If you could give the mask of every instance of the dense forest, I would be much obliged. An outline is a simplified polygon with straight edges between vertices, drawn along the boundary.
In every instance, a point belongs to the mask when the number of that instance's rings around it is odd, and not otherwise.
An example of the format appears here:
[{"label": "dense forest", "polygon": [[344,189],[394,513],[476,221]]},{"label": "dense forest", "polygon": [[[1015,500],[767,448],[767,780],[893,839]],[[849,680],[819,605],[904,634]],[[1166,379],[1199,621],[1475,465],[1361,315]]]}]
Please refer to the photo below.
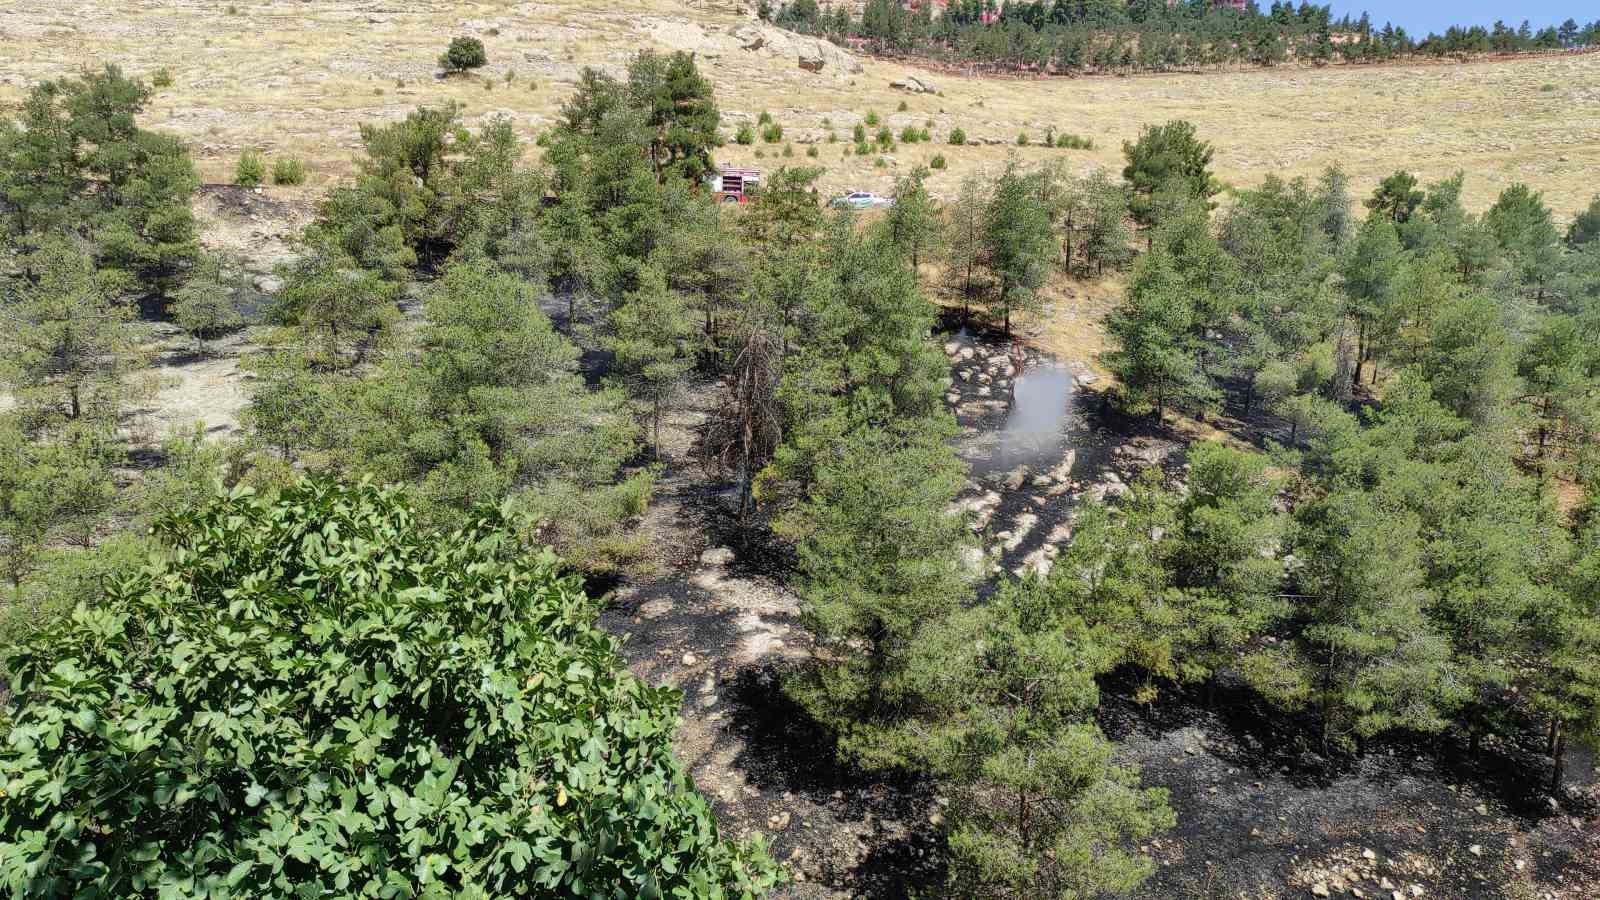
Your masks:
[{"label": "dense forest", "polygon": [[1152,72],[1201,69],[1241,64],[1268,66],[1289,62],[1373,62],[1413,58],[1444,58],[1594,47],[1600,40],[1600,20],[1583,24],[1573,19],[1534,31],[1525,19],[1517,28],[1498,21],[1492,26],[1452,26],[1440,34],[1414,36],[1388,23],[1376,28],[1369,16],[1333,18],[1330,6],[1276,1],[1265,11],[1253,1],[1242,10],[1204,0],[1169,3],[1164,0],[1005,0],[953,0],[937,15],[932,2],[913,4],[892,0],[867,0],[858,19],[845,6],[810,0],[776,3],[764,1],[757,7],[762,16],[789,29],[890,52],[916,55],[961,65],[1039,73]]},{"label": "dense forest", "polygon": [[[1538,194],[1516,184],[1479,216],[1459,203],[1463,176],[1424,186],[1402,170],[1357,202],[1340,172],[1225,191],[1210,171],[1213,148],[1184,121],[1148,128],[1127,145],[1121,174],[1012,163],[937,204],[920,169],[902,175],[882,216],[824,211],[811,167],[777,169],[748,208],[715,205],[700,186],[722,137],[717,100],[691,55],[640,53],[621,79],[590,69],[534,153],[504,118],[470,129],[451,105],[364,127],[356,173],[325,195],[266,314],[275,330],[250,359],[249,401],[237,439],[180,434],[136,462],[123,422],[144,396],[149,319],[173,319],[202,342],[241,323],[233,263],[202,251],[189,202],[198,182],[182,145],[137,125],[152,89],[114,68],[38,86],[0,133],[0,371],[15,403],[0,416],[5,741],[0,746],[0,875],[14,896],[516,895],[754,897],[784,877],[760,840],[728,840],[670,752],[677,693],[629,677],[586,589],[639,563],[663,420],[697,379],[720,392],[697,443],[707,479],[734,486],[728,526],[779,549],[813,646],[782,688],[853,765],[920,774],[952,798],[937,827],[956,896],[1087,897],[1133,889],[1154,869],[1138,844],[1174,824],[1167,791],[1120,762],[1096,719],[1105,678],[1134,679],[1140,696],[1241,684],[1313,753],[1351,756],[1397,734],[1533,741],[1547,750],[1555,795],[1569,743],[1600,741],[1600,457],[1600,197],[1562,233]],[[1000,335],[1042,311],[1051,280],[1124,269],[1127,289],[1109,320],[1112,405],[1137,418],[1261,416],[1275,436],[1258,449],[1197,441],[1179,473],[1152,468],[1119,495],[1075,509],[1072,540],[1050,571],[988,584],[963,561],[974,534],[955,502],[968,473],[953,447],[949,363],[933,341],[942,307]]]}]

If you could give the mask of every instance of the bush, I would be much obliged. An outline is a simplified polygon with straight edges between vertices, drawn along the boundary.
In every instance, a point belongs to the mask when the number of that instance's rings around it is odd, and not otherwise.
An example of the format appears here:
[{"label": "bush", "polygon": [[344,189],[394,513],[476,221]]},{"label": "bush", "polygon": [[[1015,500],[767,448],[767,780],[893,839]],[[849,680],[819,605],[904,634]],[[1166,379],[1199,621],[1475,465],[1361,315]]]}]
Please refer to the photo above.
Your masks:
[{"label": "bush", "polygon": [[1016,141],[1017,146],[1029,146],[1029,139],[1028,135],[1025,131],[1018,134]]},{"label": "bush", "polygon": [[817,158],[819,155],[819,151],[816,145],[812,145],[807,147],[806,155],[810,158]]},{"label": "bush", "polygon": [[948,140],[949,144],[955,146],[965,145],[967,141],[967,136],[962,128],[956,127],[950,133]]},{"label": "bush", "polygon": [[262,183],[266,176],[266,164],[260,153],[254,150],[247,150],[241,155],[236,164],[235,179],[235,185],[246,187],[254,187]]},{"label": "bush", "polygon": [[879,115],[874,111],[869,110],[864,118],[864,122],[867,127],[877,127],[880,123]]},{"label": "bush", "polygon": [[154,88],[161,89],[172,87],[174,83],[174,78],[169,68],[165,67],[160,67],[152,75],[151,83]]},{"label": "bush", "polygon": [[829,131],[826,141],[831,144],[838,142],[838,137],[836,133],[832,131]]},{"label": "bush", "polygon": [[1057,148],[1091,150],[1095,147],[1092,139],[1074,134],[1064,133],[1056,137],[1055,145]]},{"label": "bush", "polygon": [[598,606],[550,552],[528,553],[500,513],[474,518],[449,536],[423,530],[405,496],[393,489],[302,481],[270,500],[242,490],[159,520],[154,532],[170,551],[129,577],[109,582],[102,601],[40,631],[9,656],[12,720],[0,763],[9,780],[0,796],[0,872],[14,897],[155,895],[156,886],[203,885],[211,897],[376,896],[418,889],[417,896],[586,896],[600,886],[618,896],[762,895],[780,879],[761,842],[727,842],[671,750],[680,692],[642,684],[622,667],[616,640],[593,625]]},{"label": "bush", "polygon": [[901,143],[910,144],[916,144],[920,139],[921,134],[919,130],[913,126],[906,126],[900,133],[899,139]]},{"label": "bush", "polygon": [[886,159],[880,156],[875,159],[874,164],[875,168],[886,168],[888,164]]},{"label": "bush", "polygon": [[306,174],[304,166],[300,160],[293,158],[275,160],[272,171],[272,181],[274,185],[288,186],[301,185],[306,181]]},{"label": "bush", "polygon": [[439,65],[448,72],[464,72],[487,64],[487,56],[483,43],[477,38],[465,36],[453,38],[447,50],[439,59]]},{"label": "bush", "polygon": [[889,148],[893,146],[894,141],[893,132],[886,126],[879,129],[876,136],[876,142],[880,147]]},{"label": "bush", "polygon": [[773,122],[773,118],[769,111],[763,110],[758,114],[757,125],[765,125]]},{"label": "bush", "polygon": [[897,107],[897,112],[905,112],[909,109],[907,101],[901,100]]},{"label": "bush", "polygon": [[871,153],[871,146],[864,140],[855,144],[854,149],[855,154],[859,156],[865,156]]},{"label": "bush", "polygon": [[762,128],[761,133],[763,140],[767,143],[779,143],[783,138],[783,128],[781,124],[775,123],[769,123]]},{"label": "bush", "polygon": [[740,125],[735,136],[735,143],[747,146],[753,144],[755,139],[755,133],[752,127],[747,123]]},{"label": "bush", "polygon": [[924,126],[919,133],[919,140],[924,143],[931,142],[932,138],[930,130]]},{"label": "bush", "polygon": [[785,144],[782,154],[783,158],[791,158],[793,155],[793,148],[792,144]]},{"label": "bush", "polygon": [[859,144],[867,141],[865,126],[859,123],[854,126],[852,134],[854,142]]},{"label": "bush", "polygon": [[937,154],[929,161],[930,168],[936,170],[944,170],[947,165],[945,157],[941,154]]}]

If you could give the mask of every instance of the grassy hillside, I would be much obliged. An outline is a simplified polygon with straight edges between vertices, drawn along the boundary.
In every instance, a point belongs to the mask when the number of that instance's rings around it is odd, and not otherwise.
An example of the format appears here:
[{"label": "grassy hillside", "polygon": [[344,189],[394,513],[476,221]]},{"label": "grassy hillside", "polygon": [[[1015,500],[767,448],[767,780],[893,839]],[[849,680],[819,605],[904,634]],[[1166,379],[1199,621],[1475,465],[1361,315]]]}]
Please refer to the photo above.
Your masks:
[{"label": "grassy hillside", "polygon": [[[904,65],[865,59],[862,73],[804,71],[791,56],[743,49],[730,32],[751,21],[728,1],[648,0],[621,5],[584,0],[403,4],[322,0],[242,0],[234,5],[194,0],[92,0],[60,5],[4,0],[0,7],[0,101],[14,103],[29,82],[110,60],[147,75],[165,67],[174,81],[157,99],[149,124],[187,137],[209,180],[227,180],[238,154],[247,147],[306,159],[313,188],[349,168],[361,120],[396,118],[415,105],[458,99],[473,117],[508,113],[531,135],[550,123],[583,64],[621,68],[631,51],[644,45],[697,50],[724,106],[727,133],[769,109],[794,145],[792,162],[808,162],[805,142],[818,142],[816,163],[827,165],[826,187],[884,189],[898,172],[943,152],[950,165],[932,184],[936,193],[951,194],[966,170],[998,166],[1011,151],[1033,159],[1055,154],[1078,168],[1120,164],[1119,144],[1146,123],[1188,117],[1218,146],[1218,172],[1233,183],[1251,184],[1268,171],[1308,175],[1335,161],[1346,168],[1362,192],[1399,164],[1430,180],[1467,169],[1469,206],[1484,207],[1506,185],[1519,179],[1539,188],[1562,217],[1586,203],[1600,179],[1600,55],[1470,64],[1024,81],[926,74],[940,93],[908,95],[889,85],[913,71]],[[853,125],[872,109],[895,131],[931,120],[934,145],[897,146],[881,168],[874,157],[842,157]],[[478,34],[489,48],[490,65],[470,78],[436,80],[436,59],[452,34]],[[1092,137],[1094,151],[1016,149],[1020,131],[1037,143],[1047,126]],[[729,143],[724,162],[778,165],[783,145],[742,147]],[[994,145],[956,149],[942,144],[955,126]],[[841,143],[825,143],[831,129]]]}]

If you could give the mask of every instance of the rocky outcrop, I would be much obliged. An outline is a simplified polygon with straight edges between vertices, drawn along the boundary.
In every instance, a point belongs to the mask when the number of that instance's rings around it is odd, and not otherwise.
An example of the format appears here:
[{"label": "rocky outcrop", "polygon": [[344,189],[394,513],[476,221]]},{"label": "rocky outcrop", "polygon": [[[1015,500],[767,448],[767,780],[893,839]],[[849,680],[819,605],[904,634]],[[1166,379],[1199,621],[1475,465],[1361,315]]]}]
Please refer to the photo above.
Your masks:
[{"label": "rocky outcrop", "polygon": [[761,53],[777,58],[793,59],[800,68],[810,72],[840,76],[861,73],[863,69],[861,62],[849,52],[826,40],[796,34],[776,27],[752,23],[747,23],[732,31],[731,35],[741,48],[747,52]]},{"label": "rocky outcrop", "polygon": [[930,93],[936,93],[936,87],[930,82],[915,76],[909,76],[889,83],[892,88],[915,94]]}]

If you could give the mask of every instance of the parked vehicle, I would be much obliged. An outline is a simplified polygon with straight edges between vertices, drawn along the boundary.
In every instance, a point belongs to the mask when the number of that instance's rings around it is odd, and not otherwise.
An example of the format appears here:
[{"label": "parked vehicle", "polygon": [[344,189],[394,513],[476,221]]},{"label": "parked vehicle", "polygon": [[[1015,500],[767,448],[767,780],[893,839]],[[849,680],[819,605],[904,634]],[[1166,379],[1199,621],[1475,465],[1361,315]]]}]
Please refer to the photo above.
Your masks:
[{"label": "parked vehicle", "polygon": [[720,167],[718,174],[710,176],[707,180],[707,186],[716,202],[747,204],[760,184],[761,175],[760,170]]},{"label": "parked vehicle", "polygon": [[854,191],[832,201],[830,205],[835,208],[860,210],[869,209],[880,209],[893,206],[895,202],[893,198],[884,198],[871,192],[861,191]]}]

